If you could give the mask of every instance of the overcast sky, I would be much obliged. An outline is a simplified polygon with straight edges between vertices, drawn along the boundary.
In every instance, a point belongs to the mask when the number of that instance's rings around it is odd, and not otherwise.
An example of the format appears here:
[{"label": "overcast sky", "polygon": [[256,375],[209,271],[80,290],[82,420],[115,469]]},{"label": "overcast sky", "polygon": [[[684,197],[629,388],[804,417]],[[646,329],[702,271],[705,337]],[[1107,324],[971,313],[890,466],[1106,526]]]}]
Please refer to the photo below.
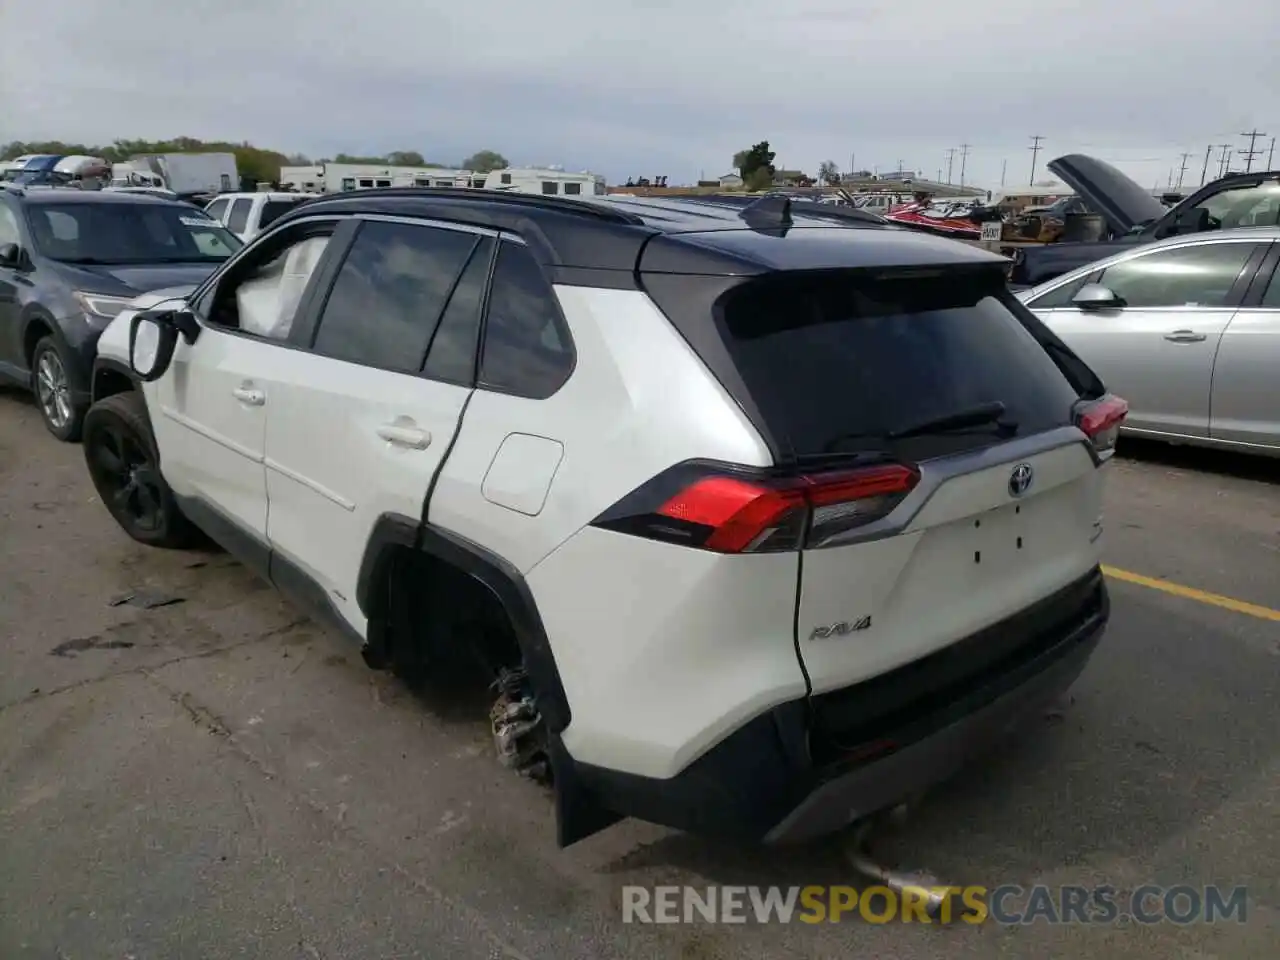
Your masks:
[{"label": "overcast sky", "polygon": [[1008,185],[1027,183],[1031,168],[1030,136],[1045,137],[1040,161],[1077,150],[1109,159],[1148,185],[1163,184],[1188,152],[1186,183],[1199,184],[1208,144],[1247,148],[1240,132],[1262,129],[1260,164],[1280,124],[1280,4],[1263,0],[969,0],[917,3],[859,0],[589,2],[585,0],[446,2],[438,0],[125,0],[48,4],[0,0],[0,139],[104,142],[123,137],[158,139],[181,135],[238,141],[315,156],[413,149],[438,162],[455,162],[479,148],[495,148],[516,165],[552,164],[596,171],[619,183],[629,176],[668,174],[672,184],[728,172],[734,151],[768,138],[780,164],[813,172],[823,158],[887,172],[899,162],[930,177],[947,168],[947,149],[970,142],[965,181],[996,187],[1006,160]]}]

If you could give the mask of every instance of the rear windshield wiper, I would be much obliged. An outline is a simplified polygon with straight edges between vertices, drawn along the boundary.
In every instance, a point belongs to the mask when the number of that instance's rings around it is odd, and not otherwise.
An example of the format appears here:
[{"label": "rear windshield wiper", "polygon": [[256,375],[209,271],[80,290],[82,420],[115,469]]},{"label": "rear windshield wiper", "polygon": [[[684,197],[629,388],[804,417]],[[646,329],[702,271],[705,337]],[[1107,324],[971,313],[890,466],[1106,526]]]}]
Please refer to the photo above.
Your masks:
[{"label": "rear windshield wiper", "polygon": [[[995,423],[1008,435],[1016,433],[1018,424],[1011,421],[1000,421],[1007,409],[1001,401],[991,401],[958,411],[924,420],[893,431],[875,432],[851,432],[837,435],[825,442],[822,453],[805,455],[800,459],[817,460],[848,457],[887,455],[886,445],[894,441],[930,434],[935,434]],[[838,451],[839,446],[852,441],[861,441],[870,445],[860,450]]]},{"label": "rear windshield wiper", "polygon": [[1009,433],[1017,432],[1017,423],[1002,420],[1007,409],[1002,401],[991,401],[961,410],[928,419],[888,433],[884,435],[886,440],[898,440],[923,435],[941,433],[990,424],[996,424]]},{"label": "rear windshield wiper", "polygon": [[[877,441],[870,449],[839,451],[829,449],[823,452],[792,454],[786,459],[792,463],[809,465],[816,464],[839,464],[849,466],[868,466],[892,460],[882,441],[875,438],[869,438]],[[866,435],[858,434],[839,437],[828,446],[851,439],[863,439]]]}]

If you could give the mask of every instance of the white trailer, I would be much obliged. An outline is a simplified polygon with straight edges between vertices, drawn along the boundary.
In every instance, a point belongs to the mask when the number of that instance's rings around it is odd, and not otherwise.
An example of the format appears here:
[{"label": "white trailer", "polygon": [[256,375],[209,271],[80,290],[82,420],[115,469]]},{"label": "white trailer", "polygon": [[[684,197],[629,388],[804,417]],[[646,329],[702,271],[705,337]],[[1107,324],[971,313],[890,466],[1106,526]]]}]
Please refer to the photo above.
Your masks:
[{"label": "white trailer", "polygon": [[557,167],[533,168],[511,168],[485,173],[456,168],[447,168],[328,163],[314,166],[282,167],[280,177],[281,187],[300,192],[333,193],[392,187],[413,187],[489,189],[542,195],[585,196],[602,195],[607,192],[605,177],[588,172],[567,172]]},{"label": "white trailer", "polygon": [[412,186],[427,187],[465,187],[480,186],[472,172],[453,168],[357,164],[326,163],[315,167],[290,167],[281,169],[281,184],[295,190],[334,193],[365,189]]},{"label": "white trailer", "polygon": [[488,174],[484,186],[489,189],[546,195],[575,196],[594,196],[607,194],[607,183],[603,176],[586,171],[578,172],[567,172],[561,167],[544,167],[540,168],[510,168],[494,171]]},{"label": "white trailer", "polygon": [[239,178],[235,155],[231,153],[172,153],[133,156],[125,163],[112,165],[112,186],[135,186],[162,187],[182,196],[224,193],[239,189]]}]

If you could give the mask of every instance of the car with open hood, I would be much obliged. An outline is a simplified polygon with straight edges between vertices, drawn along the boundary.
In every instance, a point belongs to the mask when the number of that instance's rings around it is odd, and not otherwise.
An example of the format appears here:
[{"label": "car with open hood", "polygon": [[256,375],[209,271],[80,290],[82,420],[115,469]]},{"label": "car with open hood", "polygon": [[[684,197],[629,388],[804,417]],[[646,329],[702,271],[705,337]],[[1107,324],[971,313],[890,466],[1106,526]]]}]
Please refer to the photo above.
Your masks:
[{"label": "car with open hood", "polygon": [[1105,219],[1104,239],[1086,242],[1058,242],[1020,248],[1013,252],[1012,284],[1034,286],[1130,247],[1174,236],[1213,230],[1255,226],[1275,226],[1280,219],[1280,171],[1231,174],[1207,184],[1171,208],[1116,168],[1093,157],[1073,153],[1049,162],[1049,169],[1072,188],[1090,208]]}]

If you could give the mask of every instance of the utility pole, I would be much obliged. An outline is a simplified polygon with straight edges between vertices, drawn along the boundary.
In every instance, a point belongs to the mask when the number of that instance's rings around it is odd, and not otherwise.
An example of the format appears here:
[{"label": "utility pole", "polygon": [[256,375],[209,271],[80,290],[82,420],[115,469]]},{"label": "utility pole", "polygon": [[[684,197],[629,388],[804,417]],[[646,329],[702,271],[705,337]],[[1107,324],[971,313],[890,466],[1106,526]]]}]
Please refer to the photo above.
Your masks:
[{"label": "utility pole", "polygon": [[1032,151],[1031,173],[1029,181],[1029,186],[1034,186],[1034,179],[1038,154],[1041,148],[1040,144],[1044,137],[1039,135],[1034,135],[1032,138],[1032,146],[1028,148]]},{"label": "utility pole", "polygon": [[952,171],[954,156],[956,152],[956,148],[947,148],[946,182],[949,186],[952,182]]},{"label": "utility pole", "polygon": [[903,179],[902,178],[904,161],[900,159],[897,162],[897,175],[899,180]]},{"label": "utility pole", "polygon": [[1273,169],[1272,162],[1274,154],[1276,138],[1274,135],[1271,139],[1268,155],[1267,169],[1269,170]]},{"label": "utility pole", "polygon": [[1176,185],[1176,189],[1181,189],[1185,175],[1188,161],[1191,155],[1191,154],[1185,152],[1181,154],[1181,165],[1179,169]]},{"label": "utility pole", "polygon": [[961,144],[961,159],[960,182],[960,186],[963,187],[965,183],[965,178],[967,158],[971,145],[966,143]]},{"label": "utility pole", "polygon": [[1220,178],[1225,175],[1229,165],[1230,153],[1230,144],[1220,144],[1222,152],[1220,158],[1218,176]]},{"label": "utility pole", "polygon": [[1005,184],[1007,165],[1007,159],[1002,160],[1002,170],[1001,175],[1000,186],[1003,188]]},{"label": "utility pole", "polygon": [[1247,151],[1238,151],[1246,157],[1246,173],[1251,172],[1253,159],[1261,152],[1255,149],[1255,145],[1258,138],[1267,136],[1267,134],[1259,132],[1256,128],[1252,131],[1240,134],[1241,137],[1250,139],[1250,149]]},{"label": "utility pole", "polygon": [[1214,145],[1209,145],[1206,150],[1204,164],[1202,170],[1202,175],[1200,185],[1203,186],[1207,177],[1207,172],[1210,156]]}]

